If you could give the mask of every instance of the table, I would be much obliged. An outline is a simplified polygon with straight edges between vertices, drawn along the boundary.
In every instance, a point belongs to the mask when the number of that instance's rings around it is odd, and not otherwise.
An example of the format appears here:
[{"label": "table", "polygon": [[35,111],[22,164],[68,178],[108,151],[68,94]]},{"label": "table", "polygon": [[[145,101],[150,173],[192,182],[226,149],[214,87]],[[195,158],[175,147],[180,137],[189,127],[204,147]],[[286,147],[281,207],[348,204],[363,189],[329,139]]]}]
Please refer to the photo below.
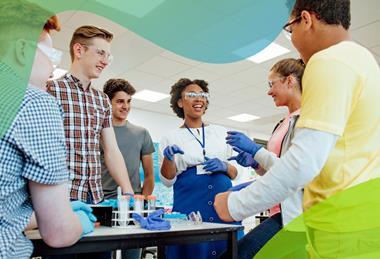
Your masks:
[{"label": "table", "polygon": [[26,235],[32,242],[34,246],[33,256],[42,256],[64,254],[72,254],[94,252],[100,252],[120,249],[139,248],[141,247],[158,246],[158,258],[165,258],[165,245],[198,243],[208,241],[228,240],[227,248],[228,258],[237,258],[237,231],[244,228],[238,225],[231,225],[205,222],[199,225],[187,224],[172,224],[171,230],[157,231],[150,231],[133,226],[128,226],[128,228],[114,228],[101,226],[92,233],[81,238],[77,243],[72,246],[63,248],[52,248],[45,244],[41,238],[38,230],[27,231]]}]

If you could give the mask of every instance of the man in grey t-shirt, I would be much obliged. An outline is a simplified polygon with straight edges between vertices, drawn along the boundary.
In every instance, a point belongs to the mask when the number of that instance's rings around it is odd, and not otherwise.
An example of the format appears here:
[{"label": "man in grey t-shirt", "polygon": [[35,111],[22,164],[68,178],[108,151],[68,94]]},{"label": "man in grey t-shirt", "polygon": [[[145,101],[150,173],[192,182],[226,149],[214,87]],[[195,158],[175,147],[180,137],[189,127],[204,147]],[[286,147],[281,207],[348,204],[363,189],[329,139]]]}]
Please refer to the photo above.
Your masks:
[{"label": "man in grey t-shirt", "polygon": [[[123,79],[110,79],[105,84],[103,90],[106,95],[110,98],[112,105],[112,121],[118,146],[123,156],[128,172],[132,187],[135,193],[140,193],[144,195],[149,195],[153,192],[154,184],[153,164],[152,155],[154,148],[152,140],[149,133],[146,129],[130,123],[127,119],[131,106],[131,102],[132,96],[135,92],[134,87],[127,81]],[[110,175],[104,163],[104,157],[102,151],[102,185],[104,193],[106,199],[112,198],[116,198],[117,194],[117,185]],[[140,160],[144,171],[144,181],[142,187],[139,172]]]},{"label": "man in grey t-shirt", "polygon": [[[110,98],[112,105],[112,121],[117,143],[120,150],[124,158],[125,163],[127,167],[130,181],[134,192],[146,195],[152,194],[154,187],[154,179],[152,154],[154,151],[153,143],[149,133],[146,129],[132,124],[127,119],[131,106],[132,95],[136,92],[133,86],[127,81],[123,79],[110,79],[105,84],[103,90],[106,95]],[[117,198],[117,184],[110,175],[105,165],[103,152],[101,152],[102,170],[102,186],[105,199]],[[122,250],[122,258],[137,259],[141,258],[141,249],[130,249],[126,250]],[[140,160],[144,171],[144,181],[142,187],[139,172]]]}]

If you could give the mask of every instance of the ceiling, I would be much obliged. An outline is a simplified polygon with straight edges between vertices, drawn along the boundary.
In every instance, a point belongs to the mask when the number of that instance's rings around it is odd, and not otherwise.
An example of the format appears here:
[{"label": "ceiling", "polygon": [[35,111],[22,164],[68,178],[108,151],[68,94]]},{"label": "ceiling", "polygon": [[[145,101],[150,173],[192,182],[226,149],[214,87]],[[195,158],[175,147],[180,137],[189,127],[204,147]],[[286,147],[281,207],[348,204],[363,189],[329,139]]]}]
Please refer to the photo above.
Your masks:
[{"label": "ceiling", "polygon": [[[291,52],[287,54],[260,64],[245,60],[227,64],[210,64],[184,58],[162,48],[117,24],[94,14],[78,11],[58,13],[62,28],[61,32],[53,34],[54,46],[64,52],[63,62],[60,67],[67,70],[70,66],[70,59],[68,46],[73,32],[78,26],[90,24],[107,29],[115,35],[112,44],[112,53],[115,57],[113,63],[104,71],[99,79],[93,81],[93,87],[101,89],[105,81],[111,78],[126,78],[138,91],[144,89],[154,90],[165,93],[169,93],[171,85],[182,77],[205,79],[209,84],[211,96],[210,105],[205,117],[208,122],[267,135],[271,133],[274,126],[286,113],[286,108],[275,108],[271,97],[267,96],[267,72],[276,61],[288,57],[298,57],[297,53],[282,32],[274,42],[291,50]],[[369,49],[375,56],[380,65],[380,38],[378,34],[380,30],[380,0],[351,0],[352,19],[351,34],[354,40]],[[175,116],[169,106],[169,98],[155,103],[151,103],[134,99],[133,108]],[[233,121],[226,118],[241,113],[249,113],[261,117],[260,119],[245,123]]]}]

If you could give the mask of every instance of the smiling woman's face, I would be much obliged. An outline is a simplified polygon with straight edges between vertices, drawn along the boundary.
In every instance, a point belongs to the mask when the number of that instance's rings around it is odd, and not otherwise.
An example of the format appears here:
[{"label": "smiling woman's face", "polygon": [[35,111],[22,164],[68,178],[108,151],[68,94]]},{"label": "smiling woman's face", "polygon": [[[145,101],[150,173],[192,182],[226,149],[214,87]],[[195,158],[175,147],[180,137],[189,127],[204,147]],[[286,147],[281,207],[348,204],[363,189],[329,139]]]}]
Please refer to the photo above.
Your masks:
[{"label": "smiling woman's face", "polygon": [[184,90],[181,95],[181,99],[178,102],[179,107],[183,108],[185,118],[188,117],[195,119],[200,117],[204,114],[207,107],[207,98],[199,97],[200,96],[194,97],[185,96],[187,95],[185,94],[190,92],[199,93],[204,92],[201,87],[195,84],[192,84],[187,86]]}]

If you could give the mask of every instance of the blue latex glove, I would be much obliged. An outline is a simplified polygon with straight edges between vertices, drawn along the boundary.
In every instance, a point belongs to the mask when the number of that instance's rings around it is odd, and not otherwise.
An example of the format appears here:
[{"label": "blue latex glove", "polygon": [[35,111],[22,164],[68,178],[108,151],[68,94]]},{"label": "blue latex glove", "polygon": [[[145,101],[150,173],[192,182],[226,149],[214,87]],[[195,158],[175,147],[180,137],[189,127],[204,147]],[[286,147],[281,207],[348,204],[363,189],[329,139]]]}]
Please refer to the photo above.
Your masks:
[{"label": "blue latex glove", "polygon": [[113,209],[117,209],[118,207],[118,203],[117,199],[107,199],[102,202],[97,205],[108,206],[112,206]]},{"label": "blue latex glove", "polygon": [[181,148],[176,145],[171,145],[173,146],[168,146],[164,149],[163,154],[168,160],[173,161],[175,153],[176,154],[184,154],[184,152]]},{"label": "blue latex glove", "polygon": [[93,218],[89,217],[89,216],[85,211],[81,210],[78,210],[74,212],[78,217],[80,221],[82,228],[82,236],[90,233],[93,232],[94,228],[94,222],[96,221],[96,217],[91,213],[89,214],[92,215],[95,219],[94,221]]},{"label": "blue latex glove", "polygon": [[215,158],[210,159],[206,157],[205,156],[206,161],[203,163],[204,167],[202,168],[206,171],[211,172],[222,172],[227,173],[227,168],[228,170],[227,163],[220,160],[221,159]]},{"label": "blue latex glove", "polygon": [[92,209],[89,204],[83,203],[85,202],[80,201],[76,200],[78,201],[72,201],[70,202],[73,210],[75,213],[81,211],[87,214],[91,221],[96,222],[97,219],[96,218],[92,213]]},{"label": "blue latex glove", "polygon": [[255,180],[247,182],[237,185],[236,185],[228,189],[228,191],[238,191],[245,188],[255,181]]},{"label": "blue latex glove", "polygon": [[163,208],[152,213],[146,218],[145,218],[138,214],[134,213],[132,213],[132,217],[137,221],[138,221],[141,227],[148,230],[167,230],[171,228],[170,222],[161,218],[160,216],[164,213],[164,212]]},{"label": "blue latex glove", "polygon": [[244,151],[249,153],[254,157],[256,153],[262,146],[256,143],[244,134],[240,132],[234,131],[228,131],[227,134],[228,134],[226,138],[226,143],[234,147],[236,147]]},{"label": "blue latex glove", "polygon": [[70,202],[73,210],[74,212],[80,210],[82,210],[86,212],[87,213],[91,213],[92,211],[92,207],[91,209],[90,205],[78,200],[74,201],[72,201]]},{"label": "blue latex glove", "polygon": [[238,164],[244,167],[251,167],[255,169],[257,169],[259,165],[257,161],[253,159],[253,156],[249,153],[245,152],[238,148],[234,147],[233,146],[233,150],[237,152],[238,152],[238,154],[237,156],[233,156],[227,159],[230,161],[231,160],[236,160]]}]

